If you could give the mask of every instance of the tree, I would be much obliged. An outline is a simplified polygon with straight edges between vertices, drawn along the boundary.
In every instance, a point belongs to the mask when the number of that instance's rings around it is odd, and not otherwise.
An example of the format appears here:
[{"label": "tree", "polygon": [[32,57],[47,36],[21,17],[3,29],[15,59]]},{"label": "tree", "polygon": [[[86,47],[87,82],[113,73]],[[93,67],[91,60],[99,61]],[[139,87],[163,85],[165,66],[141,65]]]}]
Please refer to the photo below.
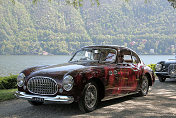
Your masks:
[{"label": "tree", "polygon": [[[75,8],[82,7],[84,2],[84,0],[65,0],[65,2],[69,5],[71,5],[75,7]],[[91,5],[95,5],[95,4],[99,6],[100,4],[99,0],[90,0],[91,4]],[[168,0],[168,2],[170,2],[172,7],[175,8],[176,8],[176,0]],[[150,0],[144,0],[144,3],[150,3]],[[38,3],[36,2],[40,0],[33,0],[33,3]],[[125,0],[124,1],[128,2],[131,0]],[[11,0],[13,2],[16,0]],[[48,0],[50,2],[53,0]]]}]

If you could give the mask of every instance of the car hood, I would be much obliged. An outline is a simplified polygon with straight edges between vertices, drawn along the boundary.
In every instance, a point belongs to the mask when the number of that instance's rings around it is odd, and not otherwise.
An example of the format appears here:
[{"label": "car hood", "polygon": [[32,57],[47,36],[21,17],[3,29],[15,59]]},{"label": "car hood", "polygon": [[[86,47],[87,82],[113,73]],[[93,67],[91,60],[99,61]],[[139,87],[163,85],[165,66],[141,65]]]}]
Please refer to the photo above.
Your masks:
[{"label": "car hood", "polygon": [[82,69],[87,67],[87,66],[75,64],[67,63],[63,64],[61,64],[48,66],[37,68],[32,72],[30,74],[28,78],[30,78],[36,76],[43,76],[55,78],[57,77],[58,78],[63,78],[64,75],[69,72],[76,70]]},{"label": "car hood", "polygon": [[170,60],[166,60],[165,63],[168,64],[176,64],[176,59],[168,59]]}]

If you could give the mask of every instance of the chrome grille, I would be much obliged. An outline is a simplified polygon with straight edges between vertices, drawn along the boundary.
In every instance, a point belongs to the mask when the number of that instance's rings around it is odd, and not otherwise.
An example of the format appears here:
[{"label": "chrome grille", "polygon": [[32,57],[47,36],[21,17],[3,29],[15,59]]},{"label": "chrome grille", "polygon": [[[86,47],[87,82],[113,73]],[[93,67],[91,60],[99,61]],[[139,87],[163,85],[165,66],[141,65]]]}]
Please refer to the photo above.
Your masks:
[{"label": "chrome grille", "polygon": [[172,77],[176,77],[176,64],[170,64],[168,68],[168,74]]},{"label": "chrome grille", "polygon": [[34,94],[47,95],[52,95],[56,94],[58,90],[58,86],[56,81],[53,79],[48,77],[36,76],[38,77],[34,77],[30,79],[29,80],[27,84],[27,87],[29,91],[30,92]]}]

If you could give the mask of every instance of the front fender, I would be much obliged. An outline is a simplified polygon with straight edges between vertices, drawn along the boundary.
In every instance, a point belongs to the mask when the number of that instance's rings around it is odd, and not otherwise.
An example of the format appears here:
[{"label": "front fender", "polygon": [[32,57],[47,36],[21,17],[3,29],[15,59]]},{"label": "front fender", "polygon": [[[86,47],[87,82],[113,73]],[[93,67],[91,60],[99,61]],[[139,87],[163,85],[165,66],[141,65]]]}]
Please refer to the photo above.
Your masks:
[{"label": "front fender", "polygon": [[102,79],[104,78],[104,74],[102,73],[101,69],[88,69],[84,70],[77,70],[67,73],[68,76],[68,74],[74,77],[74,86],[72,90],[72,96],[74,96],[75,101],[79,101],[80,97],[82,97],[83,96],[84,88],[86,84],[94,79],[98,79],[99,80],[103,83]]},{"label": "front fender", "polygon": [[147,75],[150,80],[150,84],[148,85],[152,86],[154,84],[155,80],[155,75],[153,71],[150,67],[146,66],[144,68],[144,75]]}]

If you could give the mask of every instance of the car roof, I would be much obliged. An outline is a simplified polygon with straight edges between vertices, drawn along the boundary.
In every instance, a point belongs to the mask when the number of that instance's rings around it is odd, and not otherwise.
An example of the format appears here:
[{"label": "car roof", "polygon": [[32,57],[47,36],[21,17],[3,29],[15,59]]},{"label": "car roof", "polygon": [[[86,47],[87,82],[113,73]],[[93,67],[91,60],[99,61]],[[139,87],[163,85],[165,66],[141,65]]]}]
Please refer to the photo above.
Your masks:
[{"label": "car roof", "polygon": [[82,47],[82,49],[87,48],[112,48],[117,50],[120,49],[120,50],[124,49],[129,50],[133,52],[136,52],[131,49],[127,47],[120,46],[116,45],[91,45],[93,46],[88,46]]}]

